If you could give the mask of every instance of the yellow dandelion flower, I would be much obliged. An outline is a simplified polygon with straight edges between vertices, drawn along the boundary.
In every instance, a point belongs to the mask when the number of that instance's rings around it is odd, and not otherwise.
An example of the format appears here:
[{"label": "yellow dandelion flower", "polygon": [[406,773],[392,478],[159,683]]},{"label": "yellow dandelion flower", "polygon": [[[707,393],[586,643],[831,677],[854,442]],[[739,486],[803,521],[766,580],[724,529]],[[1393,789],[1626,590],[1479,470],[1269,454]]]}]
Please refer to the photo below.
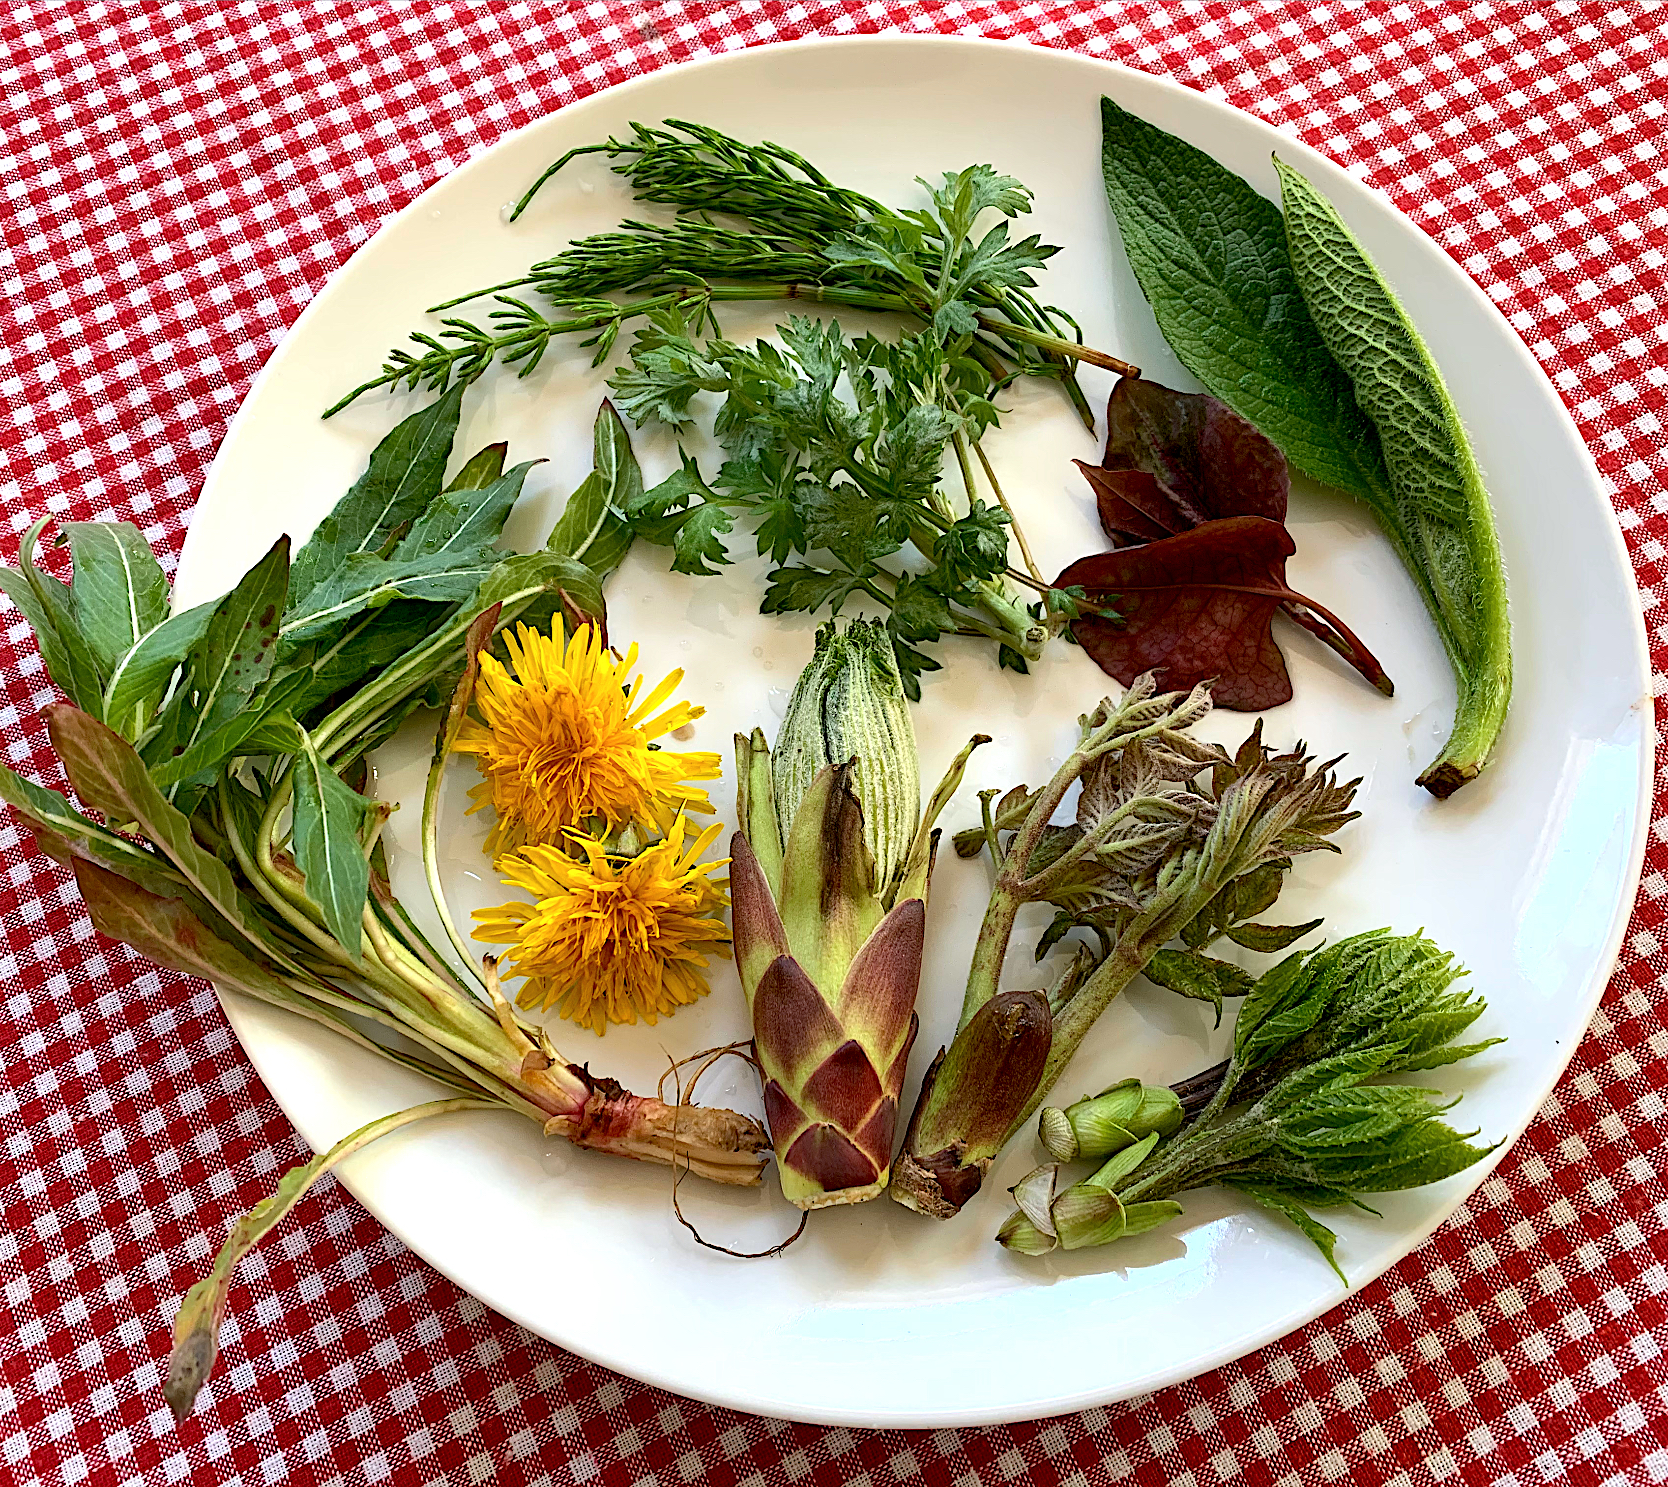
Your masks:
[{"label": "yellow dandelion flower", "polygon": [[649,745],[702,715],[705,710],[680,701],[665,707],[684,675],[678,669],[646,693],[641,676],[631,676],[639,652],[634,644],[620,661],[604,648],[597,626],[581,625],[566,643],[521,624],[514,635],[504,634],[512,666],[484,654],[474,699],[482,721],[467,720],[458,736],[456,751],[472,755],[485,780],[471,791],[474,811],[491,804],[497,817],[485,849],[493,856],[529,845],[561,843],[568,831],[600,818],[610,832],[631,824],[660,835],[681,812],[712,812],[705,791],[687,781],[719,778],[721,761],[716,753],[672,753]]},{"label": "yellow dandelion flower", "polygon": [[698,862],[722,828],[715,823],[686,844],[685,819],[678,817],[666,837],[626,860],[610,856],[604,843],[580,833],[569,833],[576,854],[548,845],[528,845],[497,863],[506,884],[526,890],[535,900],[475,911],[475,939],[512,946],[502,957],[507,972],[527,978],[517,1000],[524,1009],[556,1007],[560,1015],[602,1034],[609,1023],[655,1022],[706,993],[707,954],[729,955],[728,932],[718,915],[728,903],[727,882],[709,876],[728,861]]}]

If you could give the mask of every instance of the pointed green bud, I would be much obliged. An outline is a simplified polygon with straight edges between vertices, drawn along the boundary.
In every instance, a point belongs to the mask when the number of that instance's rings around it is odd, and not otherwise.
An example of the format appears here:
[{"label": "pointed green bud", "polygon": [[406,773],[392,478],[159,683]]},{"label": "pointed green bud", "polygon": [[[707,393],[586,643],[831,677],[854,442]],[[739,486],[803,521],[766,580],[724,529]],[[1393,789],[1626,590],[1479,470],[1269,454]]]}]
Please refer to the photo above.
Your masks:
[{"label": "pointed green bud", "polygon": [[1157,1145],[1160,1138],[1156,1132],[1115,1153],[1090,1177],[1084,1180],[1080,1187],[1093,1187],[1109,1192],[1113,1191],[1117,1184],[1137,1169]]},{"label": "pointed green bud", "polygon": [[921,786],[915,734],[890,637],[882,623],[859,620],[850,622],[842,633],[833,622],[818,630],[815,653],[796,684],[771,759],[775,804],[781,837],[786,842],[800,803],[823,767],[856,761],[852,786],[862,809],[864,840],[874,861],[874,892],[883,899],[909,857],[921,814]]},{"label": "pointed green bud", "polygon": [[995,1237],[1000,1244],[1017,1253],[1028,1255],[1039,1255],[1048,1253],[1058,1247],[1058,1240],[1053,1234],[1043,1232],[1021,1211],[1016,1210],[1000,1228]]},{"label": "pointed green bud", "polygon": [[1064,1110],[1052,1106],[1041,1113],[1038,1133],[1046,1149],[1059,1161],[1100,1160],[1151,1135],[1167,1137],[1180,1128],[1184,1112],[1178,1096],[1167,1087],[1144,1086],[1139,1080],[1127,1079],[1092,1098],[1083,1100]]},{"label": "pointed green bud", "polygon": [[1052,1215],[1059,1243],[1066,1249],[1078,1249],[1108,1244],[1123,1236],[1125,1229],[1124,1206],[1114,1193],[1083,1183],[1062,1194],[1053,1205]]}]

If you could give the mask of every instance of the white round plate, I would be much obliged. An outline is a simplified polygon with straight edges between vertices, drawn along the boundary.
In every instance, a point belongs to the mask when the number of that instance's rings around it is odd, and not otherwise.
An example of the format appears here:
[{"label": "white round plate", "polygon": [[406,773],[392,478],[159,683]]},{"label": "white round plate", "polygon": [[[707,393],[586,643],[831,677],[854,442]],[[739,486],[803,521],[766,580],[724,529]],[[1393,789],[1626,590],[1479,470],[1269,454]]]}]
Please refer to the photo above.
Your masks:
[{"label": "white round plate", "polygon": [[[1271,127],[1172,83],[1090,59],[1008,44],[892,35],[761,48],[666,70],[569,107],[507,139],[427,191],[337,273],[271,359],[226,436],[192,523],[177,577],[181,604],[218,594],[284,530],[302,538],[353,479],[375,439],[420,400],[370,396],[328,423],[317,416],[444,297],[511,277],[568,240],[641,212],[596,156],[566,169],[513,226],[500,214],[556,155],[641,121],[686,118],[797,147],[837,181],[907,204],[915,177],[987,161],[1035,189],[1034,231],[1065,248],[1047,272],[1043,295],[1080,316],[1089,343],[1125,355],[1167,384],[1194,387],[1155,330],[1110,223],[1100,178],[1098,100],[1105,93],[1276,194],[1271,150],[1294,162],[1328,193],[1394,284],[1445,372],[1493,491],[1511,583],[1518,686],[1496,763],[1479,782],[1439,804],[1412,783],[1446,733],[1454,690],[1433,630],[1387,544],[1350,500],[1297,482],[1293,585],[1345,615],[1397,681],[1394,701],[1370,692],[1299,631],[1282,631],[1297,700],[1266,715],[1269,738],[1348,755],[1364,817],[1340,835],[1341,854],[1301,858],[1279,907],[1283,922],[1324,914],[1332,937],[1380,925],[1425,930],[1464,959],[1490,1006],[1482,1031],[1511,1041],[1432,1080],[1465,1097],[1457,1117],[1492,1141],[1520,1134],[1570,1058],[1611,970],[1638,878],[1648,817],[1653,732],[1643,629],[1626,553],[1592,463],[1556,394],[1507,322],[1449,258],[1373,191]],[[355,1157],[342,1176],[365,1206],[428,1262],[499,1311],[574,1352],[668,1390],[759,1414],[859,1426],[924,1427],[995,1422],[1076,1410],[1185,1379],[1277,1338],[1338,1303],[1346,1293],[1317,1253],[1285,1223],[1212,1191],[1188,1197],[1183,1221],[1112,1248],[1038,1260],[1012,1256],[991,1242],[1015,1182],[1039,1157],[1030,1136],[1015,1141],[964,1215],[940,1226],[886,1201],[815,1214],[802,1241],[777,1260],[745,1262],[697,1248],[672,1217],[667,1171],[576,1151],[512,1114],[457,1115],[404,1132]],[[669,575],[665,550],[639,546],[610,585],[613,636],[639,642],[650,677],[686,665],[686,694],[708,707],[695,744],[727,753],[733,731],[777,722],[815,624],[758,615],[761,564],[742,561],[714,579]],[[988,646],[950,642],[916,712],[928,778],[972,731],[991,733],[946,824],[974,821],[977,789],[1045,777],[1072,740],[1076,716],[1114,687],[1078,650],[1059,644],[1029,678],[997,670]],[[603,376],[570,344],[524,382],[494,371],[469,396],[459,454],[508,438],[513,460],[543,456],[509,537],[533,545],[584,471]],[[313,1147],[433,1092],[421,1080],[279,1012],[227,996],[227,1013],[268,1087]],[[1098,451],[1055,387],[1016,387],[992,451],[1045,567],[1102,547],[1087,488],[1068,461]],[[1222,1045],[1204,1008],[1139,982],[1097,1027],[1058,1090],[1070,1099],[1132,1072],[1163,1083],[1212,1063]],[[655,1028],[553,1032],[565,1055],[647,1091],[674,1056],[747,1035],[740,987],[725,963],[705,1001]],[[937,882],[912,1082],[951,1030],[987,885],[985,865],[943,856]],[[1382,1219],[1340,1218],[1339,1257],[1354,1286],[1370,1281],[1427,1236],[1485,1176],[1487,1162],[1442,1185],[1385,1199]],[[685,1182],[684,1209],[708,1235],[741,1249],[761,1248],[793,1227],[774,1186],[743,1194]],[[418,735],[384,751],[377,788],[407,806],[395,819],[396,887],[414,908],[425,901],[412,850],[427,740]],[[490,882],[458,765],[446,820],[451,890],[459,912],[512,895]],[[734,1061],[701,1091],[705,1101],[758,1108],[751,1076]],[[661,430],[636,437],[650,479],[673,467],[673,446]],[[782,307],[725,315],[732,338],[768,333]],[[1217,713],[1212,734],[1233,741],[1251,720]],[[1019,935],[1008,985],[1034,976]],[[732,812],[729,768],[714,802]]]}]

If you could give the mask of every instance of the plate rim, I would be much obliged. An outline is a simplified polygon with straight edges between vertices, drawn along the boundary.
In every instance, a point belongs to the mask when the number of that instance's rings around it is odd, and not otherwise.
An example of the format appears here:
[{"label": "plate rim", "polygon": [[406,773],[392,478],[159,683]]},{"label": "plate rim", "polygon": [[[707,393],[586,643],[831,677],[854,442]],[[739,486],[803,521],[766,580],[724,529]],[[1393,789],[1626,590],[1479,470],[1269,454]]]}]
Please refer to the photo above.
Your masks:
[{"label": "plate rim", "polygon": [[[337,266],[275,345],[231,418],[204,477],[193,514],[213,492],[225,450],[264,388],[352,262],[423,209],[433,191],[465,172],[484,169],[492,156],[553,118],[603,98],[642,90],[674,73],[717,68],[763,53],[904,48],[973,52],[1020,49],[1059,57],[1176,93],[1239,127],[1262,131],[1335,178],[1343,179],[1414,232],[1424,247],[1445,259],[1468,296],[1509,332],[1513,356],[1554,393],[1563,432],[1580,452],[1602,496],[1605,482],[1565,399],[1520,334],[1472,275],[1383,191],[1281,125],[1171,77],[1084,52],[1011,38],[889,30],[840,36],[814,36],[747,46],[676,60],[571,100],[497,137],[432,182],[380,225]],[[797,1407],[783,1415],[780,1403],[665,1373],[591,1343],[582,1347],[554,1335],[542,1321],[520,1313],[512,1295],[489,1301],[389,1219],[354,1176],[352,1164],[334,1174],[372,1217],[429,1267],[484,1305],[555,1346],[650,1387],[716,1407],[816,1425],[897,1429],[957,1428],[1050,1418],[1124,1400],[1197,1378],[1284,1338],[1350,1299],[1352,1290],[1333,1292],[1189,1360],[1134,1379],[998,1408],[976,1406],[964,1410],[898,1411],[880,1419],[837,1407]],[[1646,722],[1625,881],[1629,889],[1614,909],[1609,934],[1584,991],[1581,1032],[1540,1083],[1526,1109],[1487,1157],[1448,1182],[1455,1190],[1428,1219],[1403,1231],[1371,1274],[1357,1281],[1353,1294],[1385,1276],[1441,1228],[1492,1174],[1540,1113],[1549,1095],[1567,1073],[1614,973],[1638,895],[1651,828],[1658,740],[1655,726]],[[1632,558],[1613,506],[1605,535],[1632,598],[1631,629],[1640,708],[1655,716],[1650,651]],[[242,1050],[291,1125],[302,1135],[291,1105],[273,1086],[241,1027],[241,999],[213,987]],[[191,562],[196,523],[188,521],[175,575]]]}]

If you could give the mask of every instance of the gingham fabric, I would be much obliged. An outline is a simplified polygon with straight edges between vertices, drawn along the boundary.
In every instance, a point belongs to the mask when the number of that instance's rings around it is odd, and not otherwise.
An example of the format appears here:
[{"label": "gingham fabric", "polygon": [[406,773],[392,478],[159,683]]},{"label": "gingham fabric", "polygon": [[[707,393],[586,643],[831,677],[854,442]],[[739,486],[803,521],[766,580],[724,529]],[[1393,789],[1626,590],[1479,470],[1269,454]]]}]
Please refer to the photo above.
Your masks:
[{"label": "gingham fabric", "polygon": [[[0,829],[0,976],[11,1028],[2,1090],[0,1475],[13,1483],[192,1484],[985,1483],[1644,1483],[1668,1478],[1662,1124],[1668,1041],[1651,1002],[1662,976],[1668,797],[1659,793],[1650,860],[1618,973],[1568,1075],[1513,1155],[1430,1244],[1301,1333],[1196,1381],[1130,1403],[1036,1424],[915,1434],[801,1427],[704,1408],[590,1366],[502,1320],[431,1272],[328,1180],[242,1269],[211,1388],[177,1428],[158,1394],[170,1315],[231,1221],[306,1152],[245,1061],[207,987],[157,971],[95,935],[66,877],[8,825]],[[176,552],[207,462],[254,374],[300,309],[386,215],[505,132],[608,84],[691,56],[786,38],[901,28],[1023,38],[1164,73],[1286,126],[1382,188],[1487,288],[1566,398],[1609,485],[1645,598],[1660,692],[1668,633],[1654,616],[1664,586],[1668,195],[1668,7],[1658,3],[1246,2],[808,4],[793,0],[293,5],[14,3],[0,17],[0,322],[4,517],[16,533],[34,513],[134,519],[161,551]],[[38,711],[51,695],[26,627],[9,607],[0,618],[0,738],[14,768],[57,778]],[[1026,1350],[1027,1366],[1047,1367],[1046,1340]]]}]

